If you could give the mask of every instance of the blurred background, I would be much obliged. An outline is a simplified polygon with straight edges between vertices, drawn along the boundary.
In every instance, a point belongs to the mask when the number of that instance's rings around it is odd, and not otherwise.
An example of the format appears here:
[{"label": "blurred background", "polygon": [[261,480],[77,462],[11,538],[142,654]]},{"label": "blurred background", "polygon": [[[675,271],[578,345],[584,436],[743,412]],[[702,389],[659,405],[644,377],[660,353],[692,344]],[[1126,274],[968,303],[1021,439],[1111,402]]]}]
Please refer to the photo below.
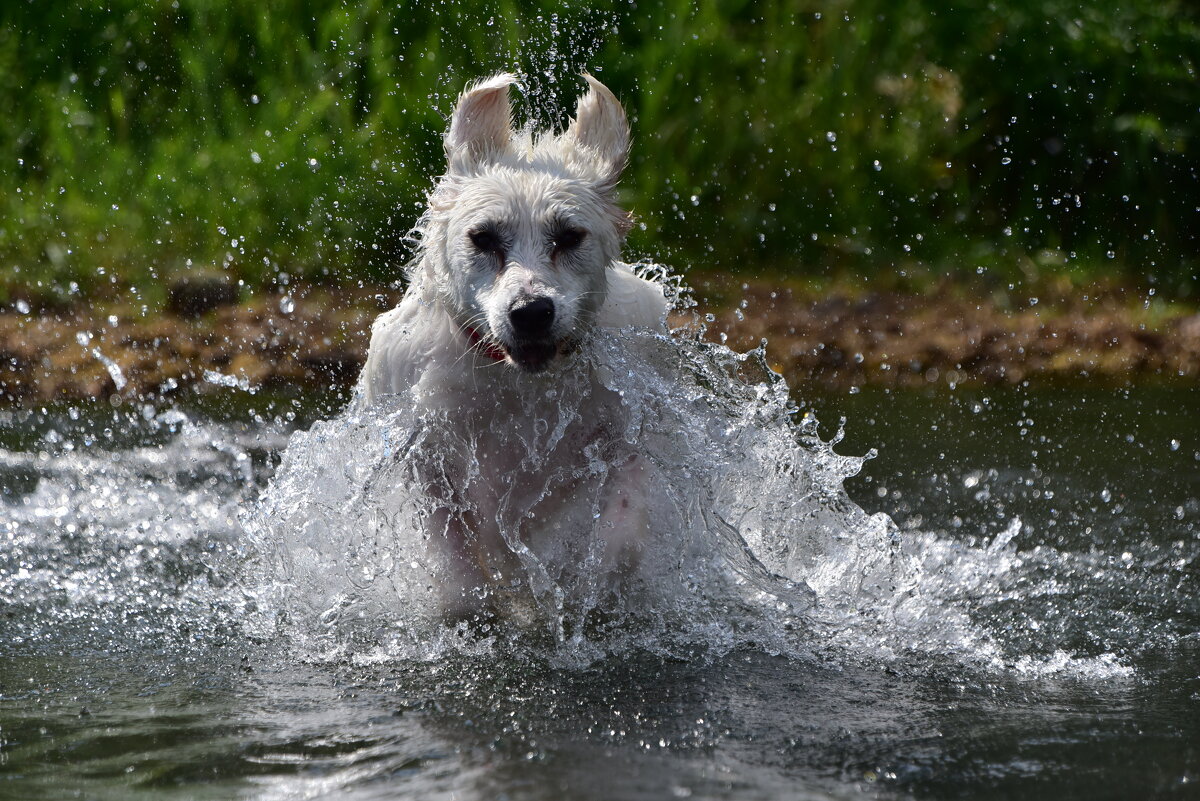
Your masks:
[{"label": "blurred background", "polygon": [[0,302],[20,297],[43,305],[134,290],[153,311],[172,277],[192,270],[219,270],[240,281],[245,294],[297,278],[340,286],[396,282],[409,252],[406,237],[443,162],[440,137],[456,94],[471,79],[501,70],[519,70],[527,82],[517,119],[561,125],[582,86],[577,73],[590,70],[615,91],[629,110],[636,138],[622,196],[640,222],[630,240],[631,257],[653,257],[680,270],[922,288],[949,280],[1008,290],[1056,276],[1080,284],[1101,280],[1184,300],[1197,291],[1200,202],[1199,118],[1200,6],[1177,0],[1078,3],[1065,0],[833,0],[595,2],[574,4],[495,2],[280,2],[251,4],[221,0],[11,1],[0,13]]}]

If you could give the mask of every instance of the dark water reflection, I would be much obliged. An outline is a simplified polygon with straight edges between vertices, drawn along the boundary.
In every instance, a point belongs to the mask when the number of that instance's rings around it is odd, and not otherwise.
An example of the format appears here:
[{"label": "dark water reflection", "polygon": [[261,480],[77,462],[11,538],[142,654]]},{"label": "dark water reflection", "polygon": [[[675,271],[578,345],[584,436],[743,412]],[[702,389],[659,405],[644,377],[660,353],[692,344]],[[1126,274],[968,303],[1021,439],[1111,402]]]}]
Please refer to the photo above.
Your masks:
[{"label": "dark water reflection", "polygon": [[516,664],[312,668],[289,658],[216,647],[186,657],[116,646],[106,653],[7,659],[3,686],[26,689],[5,696],[3,785],[7,798],[121,797],[137,788],[158,797],[371,798],[837,798],[867,796],[1010,798],[1190,797],[1200,733],[1196,715],[1197,676],[1177,666],[1200,657],[1194,645],[1179,650],[1152,681],[1015,680],[934,670],[934,675],[811,664],[751,652],[700,665],[640,659],[567,674]]},{"label": "dark water reflection", "polygon": [[[786,658],[749,650],[690,662],[632,655],[579,670],[557,670],[525,651],[423,664],[372,661],[359,655],[313,665],[286,643],[245,630],[227,591],[196,599],[197,574],[220,575],[211,555],[198,561],[167,554],[159,571],[131,567],[143,578],[89,603],[29,589],[37,571],[58,582],[79,551],[33,544],[9,530],[0,611],[0,799],[173,798],[785,799],[883,797],[950,798],[1195,798],[1200,777],[1200,611],[1196,567],[1200,487],[1200,397],[1193,389],[1161,388],[1122,392],[1077,391],[850,395],[809,401],[823,419],[849,417],[844,453],[879,447],[880,455],[851,486],[865,508],[890,512],[902,526],[982,541],[999,533],[1014,514],[1022,518],[1017,551],[1047,548],[1087,555],[1069,570],[1047,563],[1063,597],[1022,596],[1020,585],[988,607],[988,614],[1010,613],[1018,632],[1039,632],[1030,654],[1047,644],[1083,653],[1115,653],[1135,671],[1098,677],[1062,672],[1009,674],[926,660],[881,665],[846,657]],[[216,462],[177,481],[175,489],[209,487],[235,504],[254,495],[281,440],[267,438],[254,453],[251,479],[230,479]],[[16,515],[39,482],[37,463],[9,460],[3,504]],[[69,430],[63,421],[42,424],[38,438],[7,428],[4,447],[11,453],[35,451],[48,429]],[[171,439],[157,433],[105,446],[115,453]],[[253,444],[256,423],[245,417],[246,444]],[[1034,574],[1022,580],[1042,594],[1047,588]],[[134,547],[108,555],[129,562]],[[139,599],[158,586],[163,598]]]}]

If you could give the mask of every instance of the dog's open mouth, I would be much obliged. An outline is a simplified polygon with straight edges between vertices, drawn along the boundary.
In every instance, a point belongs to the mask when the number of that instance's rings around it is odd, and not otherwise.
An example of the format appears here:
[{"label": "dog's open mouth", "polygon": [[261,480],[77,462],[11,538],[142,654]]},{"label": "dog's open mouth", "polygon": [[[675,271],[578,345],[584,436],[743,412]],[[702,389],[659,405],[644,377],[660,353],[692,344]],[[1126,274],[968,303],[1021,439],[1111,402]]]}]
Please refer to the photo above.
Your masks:
[{"label": "dog's open mouth", "polygon": [[534,340],[530,341],[518,341],[510,345],[505,345],[504,349],[512,363],[527,372],[536,373],[543,371],[551,364],[558,355],[561,349],[561,343],[550,340]]},{"label": "dog's open mouth", "polygon": [[577,351],[579,347],[579,341],[573,337],[568,337],[562,340],[518,340],[512,344],[504,344],[502,347],[512,364],[529,373],[536,373],[544,371],[558,358]]}]

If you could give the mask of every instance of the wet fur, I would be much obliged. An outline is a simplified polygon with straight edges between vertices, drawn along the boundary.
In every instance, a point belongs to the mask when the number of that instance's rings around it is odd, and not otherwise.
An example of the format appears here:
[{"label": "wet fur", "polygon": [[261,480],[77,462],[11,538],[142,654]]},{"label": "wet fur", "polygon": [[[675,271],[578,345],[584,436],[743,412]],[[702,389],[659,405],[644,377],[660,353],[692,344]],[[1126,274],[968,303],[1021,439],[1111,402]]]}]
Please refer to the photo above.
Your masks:
[{"label": "wet fur", "polygon": [[[469,613],[534,567],[526,543],[585,520],[603,528],[603,567],[611,572],[628,563],[649,533],[639,488],[646,485],[645,461],[626,449],[605,425],[621,402],[594,379],[575,421],[526,471],[506,449],[513,440],[534,441],[531,399],[543,397],[568,371],[587,369],[577,355],[596,328],[664,327],[666,304],[661,286],[639,277],[618,259],[630,218],[615,202],[614,191],[627,158],[629,131],[623,110],[611,92],[591,76],[572,123],[559,135],[514,131],[508,93],[516,78],[503,73],[470,86],[459,98],[445,138],[448,168],[429,198],[429,208],[417,227],[422,249],[409,270],[409,286],[400,305],[377,319],[361,384],[361,400],[369,406],[402,394],[419,409],[442,410],[460,431],[445,431],[450,457],[418,469],[418,478],[436,506],[428,525],[452,568],[441,575],[443,604],[452,612]],[[600,513],[580,508],[578,478],[555,485],[545,483],[556,473],[576,475],[583,450],[601,445],[612,468],[598,490]],[[505,509],[525,503],[540,523],[503,523]],[[552,304],[552,322],[544,327],[528,323],[530,309],[542,310]],[[570,523],[552,528],[546,520]]]}]

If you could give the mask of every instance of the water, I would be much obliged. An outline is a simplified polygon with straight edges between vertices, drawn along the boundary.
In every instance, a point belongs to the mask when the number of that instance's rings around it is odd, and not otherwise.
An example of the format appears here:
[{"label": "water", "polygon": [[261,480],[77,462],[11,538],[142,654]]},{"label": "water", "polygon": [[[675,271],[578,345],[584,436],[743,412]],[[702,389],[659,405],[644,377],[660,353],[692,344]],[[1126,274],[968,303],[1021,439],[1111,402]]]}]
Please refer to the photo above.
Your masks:
[{"label": "water", "polygon": [[[609,409],[637,445],[657,453],[659,487],[681,513],[658,521],[672,558],[647,555],[645,580],[598,591],[584,551],[575,571],[554,568],[552,543],[532,548],[526,582],[502,595],[512,603],[482,623],[443,621],[419,576],[440,570],[420,536],[421,496],[403,489],[404,467],[424,446],[411,433],[439,424],[398,404],[377,413],[311,410],[236,392],[242,408],[57,408],[0,415],[0,601],[0,797],[25,798],[518,798],[1195,797],[1200,763],[1199,424],[1196,388],[965,390],[827,396],[802,386],[792,396],[759,363],[685,341],[600,342],[605,388],[626,399]],[[682,365],[689,379],[680,390],[668,368]],[[828,441],[845,415],[845,438],[831,448]]]}]

